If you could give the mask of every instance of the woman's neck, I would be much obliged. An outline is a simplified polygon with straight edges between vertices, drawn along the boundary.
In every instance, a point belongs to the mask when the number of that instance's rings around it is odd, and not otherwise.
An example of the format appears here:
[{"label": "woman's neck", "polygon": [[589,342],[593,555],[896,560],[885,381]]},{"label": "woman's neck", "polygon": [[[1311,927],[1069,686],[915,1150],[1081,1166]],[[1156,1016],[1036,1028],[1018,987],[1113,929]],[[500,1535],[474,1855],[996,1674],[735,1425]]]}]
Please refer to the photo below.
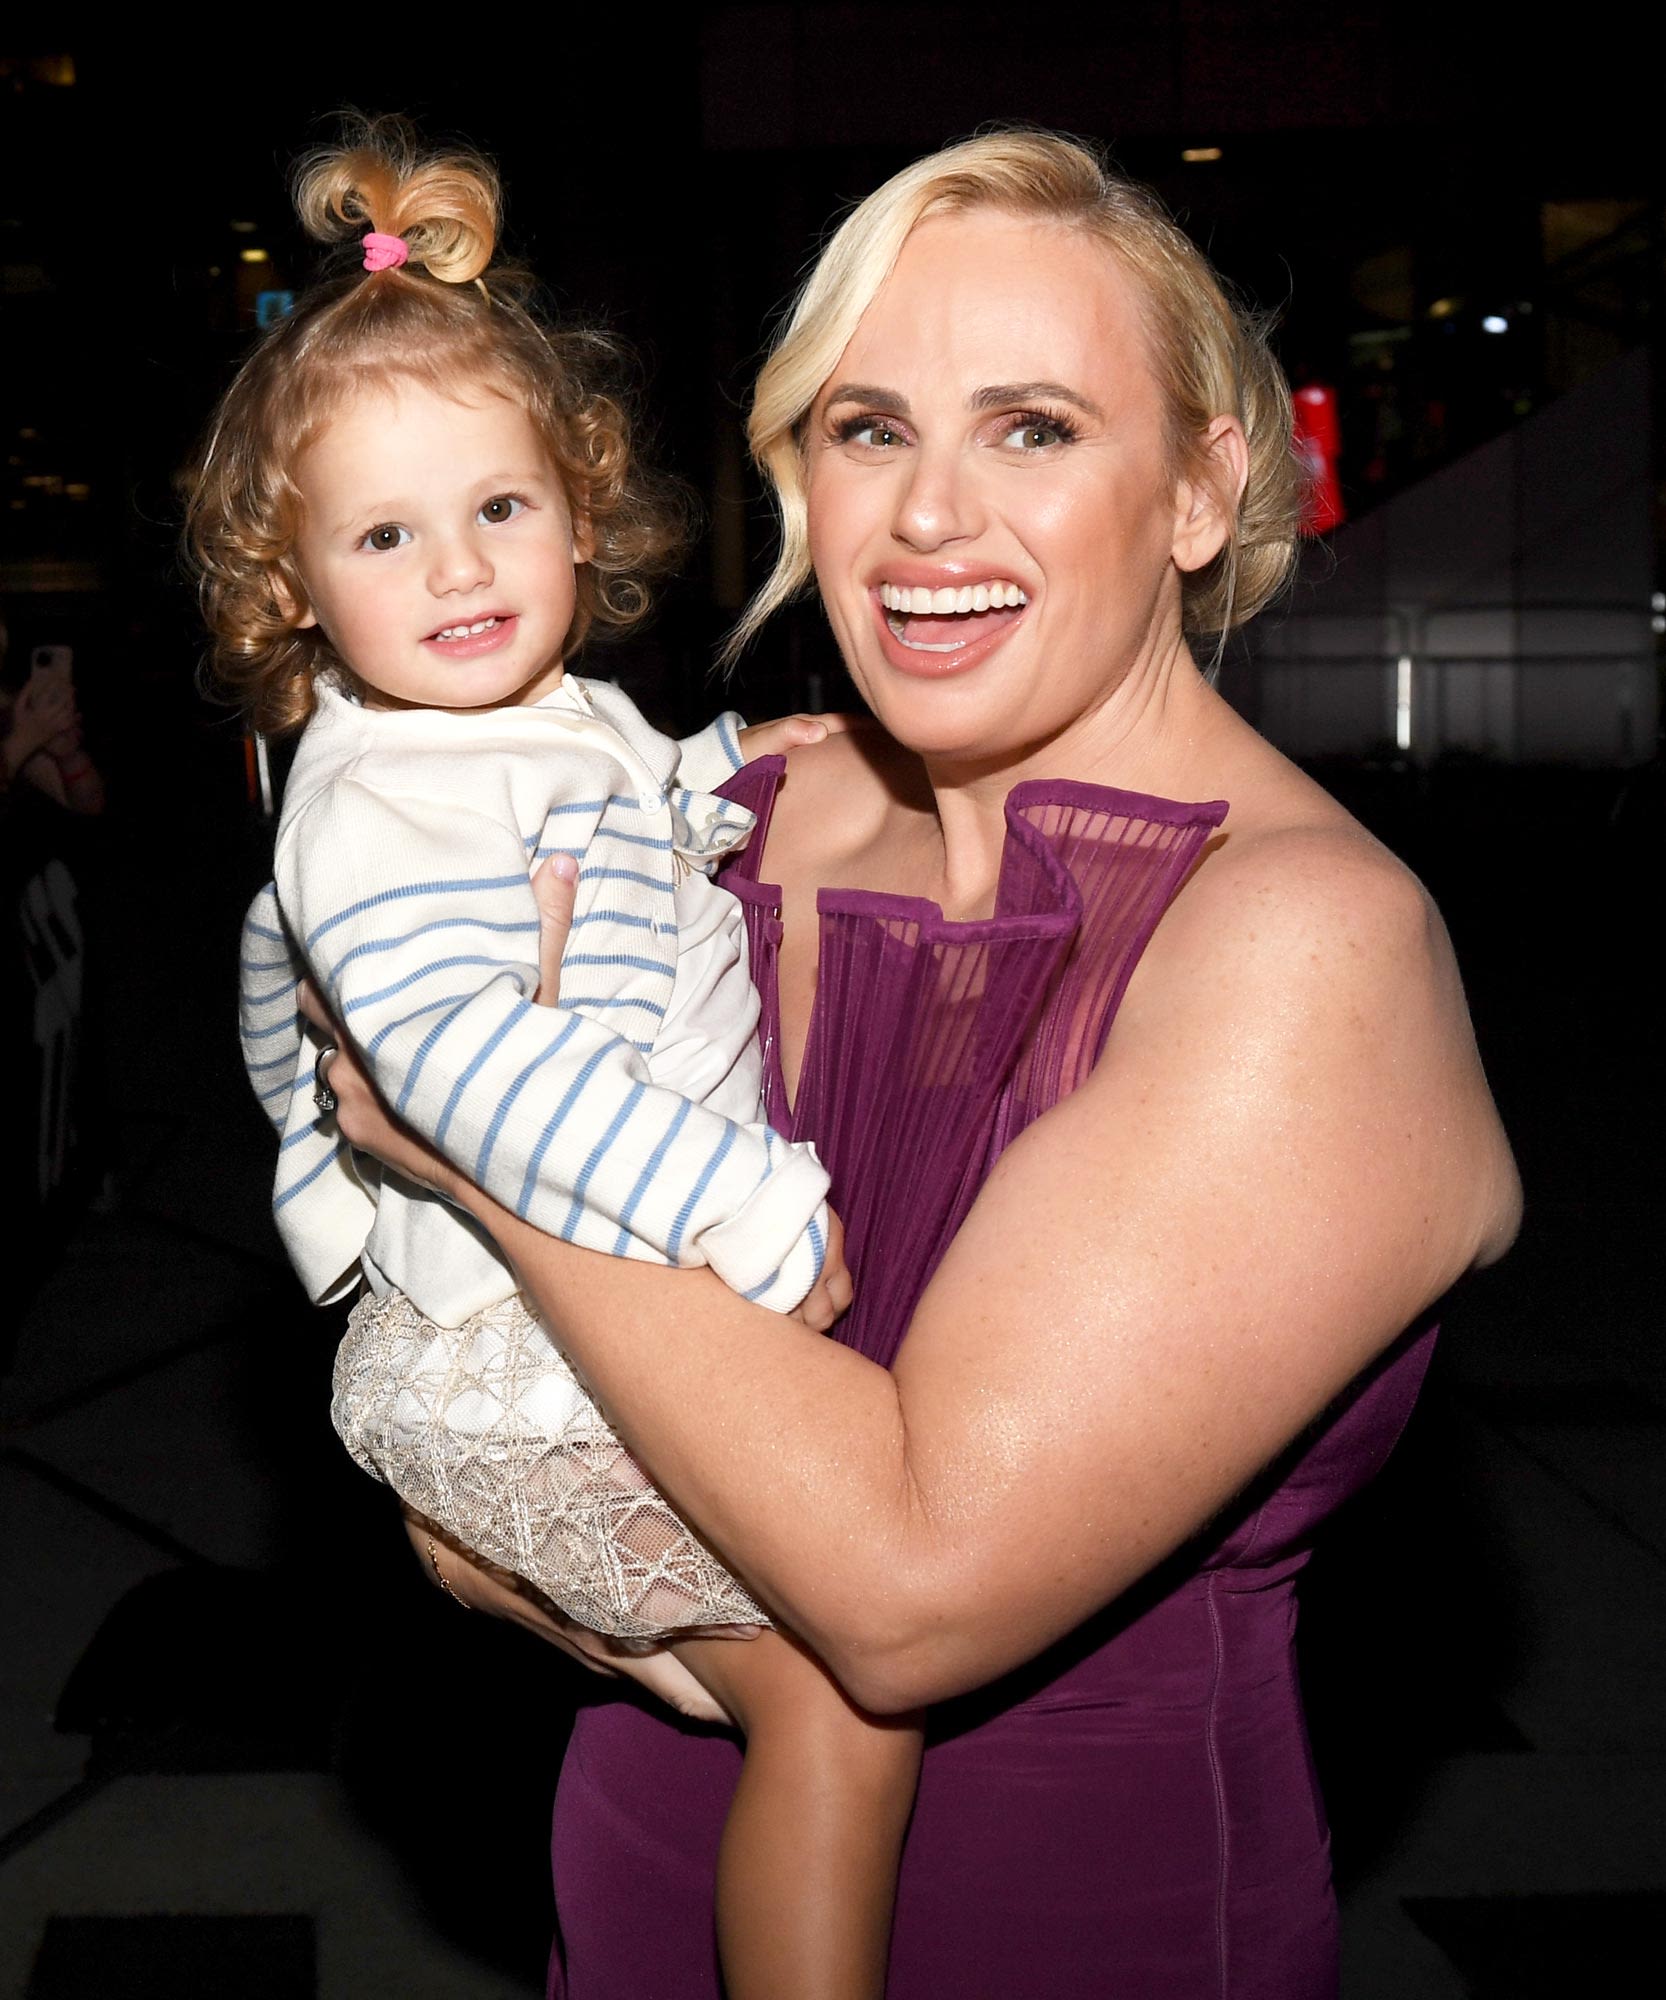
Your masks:
[{"label": "woman's neck", "polygon": [[926,753],[921,760],[930,789],[941,846],[941,902],[947,914],[979,915],[992,906],[1005,838],[1005,800],[1014,786],[1030,779],[1077,781],[1168,797],[1191,797],[1208,762],[1203,747],[1216,739],[1228,711],[1195,666],[1183,641],[1177,638],[1159,660],[1143,659],[1094,707],[1054,734],[1008,754],[976,761]]}]

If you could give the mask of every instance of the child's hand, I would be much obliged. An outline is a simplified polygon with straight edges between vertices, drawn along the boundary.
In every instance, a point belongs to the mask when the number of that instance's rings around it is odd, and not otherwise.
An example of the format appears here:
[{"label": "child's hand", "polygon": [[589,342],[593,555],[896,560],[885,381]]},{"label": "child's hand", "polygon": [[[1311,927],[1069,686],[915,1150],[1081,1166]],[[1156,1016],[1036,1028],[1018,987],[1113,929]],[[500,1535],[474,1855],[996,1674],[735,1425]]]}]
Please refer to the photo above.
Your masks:
[{"label": "child's hand", "polygon": [[816,1283],[790,1315],[816,1332],[826,1332],[849,1307],[853,1296],[853,1283],[843,1255],[843,1229],[837,1215],[829,1208],[829,1240],[821,1273]]},{"label": "child's hand", "polygon": [[818,743],[833,733],[845,733],[871,726],[871,718],[864,715],[829,712],[815,714],[801,713],[750,726],[738,732],[743,761],[750,762],[764,756],[784,754],[792,748]]}]

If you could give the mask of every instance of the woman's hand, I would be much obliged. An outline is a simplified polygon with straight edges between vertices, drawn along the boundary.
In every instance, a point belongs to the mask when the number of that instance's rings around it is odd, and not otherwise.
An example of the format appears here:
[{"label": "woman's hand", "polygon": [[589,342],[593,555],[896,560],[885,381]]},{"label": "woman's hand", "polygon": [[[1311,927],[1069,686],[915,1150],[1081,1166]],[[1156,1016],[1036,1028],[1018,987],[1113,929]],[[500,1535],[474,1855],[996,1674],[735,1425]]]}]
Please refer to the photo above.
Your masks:
[{"label": "woman's hand", "polygon": [[[725,1711],[673,1654],[662,1649],[641,1653],[621,1650],[599,1634],[568,1619],[520,1579],[456,1546],[441,1530],[412,1509],[404,1509],[405,1528],[413,1548],[431,1582],[465,1608],[513,1622],[599,1676],[628,1679],[691,1720],[722,1724],[730,1721]],[[703,1632],[702,1636],[751,1636],[753,1628],[733,1628],[722,1635]]]}]

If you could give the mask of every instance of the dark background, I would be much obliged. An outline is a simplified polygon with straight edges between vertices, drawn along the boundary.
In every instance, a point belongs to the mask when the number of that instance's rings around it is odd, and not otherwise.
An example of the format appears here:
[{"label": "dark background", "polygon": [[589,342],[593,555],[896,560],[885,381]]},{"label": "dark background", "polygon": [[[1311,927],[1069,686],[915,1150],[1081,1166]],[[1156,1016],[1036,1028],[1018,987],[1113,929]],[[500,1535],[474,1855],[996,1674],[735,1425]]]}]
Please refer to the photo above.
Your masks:
[{"label": "dark background", "polygon": [[[530,1980],[549,1921],[540,1840],[567,1695],[514,1635],[462,1627],[403,1564],[381,1495],[347,1466],[322,1417],[333,1323],[300,1309],[264,1215],[268,1138],[242,1087],[231,1034],[231,942],[242,900],[263,877],[270,830],[250,804],[240,726],[195,693],[201,642],[178,557],[174,474],[254,331],[256,294],[303,284],[311,259],[287,212],[286,169],[344,106],[409,112],[430,138],[465,137],[499,159],[509,194],[508,248],[535,264],[563,314],[607,323],[637,350],[656,453],[700,495],[705,533],[649,633],[590,669],[618,673],[659,720],[688,726],[730,699],[757,715],[842,699],[838,666],[813,606],[788,614],[725,693],[707,663],[769,556],[769,519],[740,440],[746,390],[767,333],[835,213],[915,155],[992,120],[1033,120],[1106,142],[1123,168],[1157,186],[1234,283],[1271,314],[1286,369],[1339,391],[1344,499],[1356,519],[1642,341],[1659,343],[1663,196],[1654,68],[1625,9],[1591,6],[1547,20],[1504,9],[1170,3],[1120,9],[720,6],[663,15],[489,12],[442,36],[415,18],[154,19],[144,39],[56,28],[30,44],[17,14],[0,37],[0,582],[16,668],[34,643],[72,642],[90,743],[111,787],[104,820],[64,831],[89,940],[81,1143],[73,1171],[12,1248],[17,1363],[4,1395],[4,1475],[116,1525],[150,1553],[130,1588],[21,1600],[63,1636],[36,1675],[65,1743],[0,1831],[0,1900],[124,1779],[177,1772],[327,1772],[422,1894],[428,1922],[480,1962]],[[1378,1906],[1403,1908],[1460,1982],[1429,1993],[1559,1991],[1661,1910],[1659,1856],[1608,1868],[1602,1838],[1570,1832],[1558,1874],[1531,1843],[1608,1821],[1613,1763],[1657,1769],[1662,1735],[1634,1659],[1663,1613],[1658,1223],[1659,1026],[1646,968],[1658,901],[1659,761],[1629,771],[1375,764],[1321,775],[1430,880],[1454,929],[1486,1057],[1529,1185],[1528,1232],[1506,1266],[1458,1294],[1426,1404],[1391,1472],[1333,1528],[1305,1596],[1307,1660],[1360,1995],[1394,1950]],[[550,1728],[475,1772],[411,1755],[442,1690],[485,1684]],[[1395,1873],[1467,1759],[1516,1759],[1483,1821],[1497,1867]],[[215,1500],[212,1450],[192,1466],[192,1435],[230,1413],[240,1457]],[[134,1385],[151,1384],[173,1442],[137,1449]],[[160,1386],[208,1356],[217,1407],[205,1413]],[[77,1558],[25,1526],[26,1555],[62,1579]],[[30,1995],[85,1991],[42,1950]],[[1565,1656],[1546,1597],[1581,1578]],[[46,1920],[59,1964],[93,1944]],[[87,1902],[32,1889],[34,1917]],[[238,1506],[260,1527],[219,1532]]]}]

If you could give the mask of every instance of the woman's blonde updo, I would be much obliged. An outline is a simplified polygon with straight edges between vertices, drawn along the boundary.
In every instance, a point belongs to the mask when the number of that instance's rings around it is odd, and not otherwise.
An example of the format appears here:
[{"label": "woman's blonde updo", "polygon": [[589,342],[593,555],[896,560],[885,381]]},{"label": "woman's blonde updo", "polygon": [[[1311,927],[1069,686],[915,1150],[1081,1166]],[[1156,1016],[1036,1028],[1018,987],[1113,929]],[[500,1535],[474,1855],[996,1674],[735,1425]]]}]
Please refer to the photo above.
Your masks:
[{"label": "woman's blonde updo", "polygon": [[[355,120],[343,144],[312,153],[297,167],[293,197],[302,225],[320,243],[346,246],[342,273],[316,285],[261,339],[222,400],[200,455],[187,474],[187,546],[213,643],[212,678],[260,730],[280,732],[300,727],[312,712],[314,681],[325,669],[353,679],[318,627],[300,628],[308,600],[293,556],[302,513],[294,466],[329,419],[364,390],[410,380],[447,394],[498,393],[524,406],[562,478],[575,521],[588,531],[593,553],[576,571],[576,607],[565,650],[570,656],[590,633],[628,629],[648,613],[650,580],[673,563],[683,544],[688,513],[679,490],[645,471],[633,454],[620,348],[600,331],[552,326],[539,314],[529,273],[493,261],[501,220],[501,188],[493,165],[471,152],[425,153],[402,120]],[[375,272],[364,269],[363,238],[370,232],[404,241],[407,261]]]},{"label": "woman's blonde updo", "polygon": [[1293,451],[1290,393],[1259,323],[1235,303],[1203,255],[1167,214],[1156,195],[1112,172],[1087,145],[1053,133],[1007,129],[960,142],[912,164],[856,206],[828,242],[786,320],[756,383],[748,430],[753,455],[773,490],[782,526],[776,566],[740,619],[724,655],[731,660],[811,578],[803,450],[804,421],[915,226],[928,215],[985,208],[1077,228],[1099,239],[1139,284],[1153,372],[1166,399],[1172,472],[1175,479],[1213,476],[1202,442],[1212,418],[1232,414],[1242,423],[1249,449],[1249,473],[1227,546],[1208,566],[1182,577],[1184,623],[1189,635],[1224,633],[1255,615],[1283,587],[1292,566],[1303,494],[1303,475]]}]

